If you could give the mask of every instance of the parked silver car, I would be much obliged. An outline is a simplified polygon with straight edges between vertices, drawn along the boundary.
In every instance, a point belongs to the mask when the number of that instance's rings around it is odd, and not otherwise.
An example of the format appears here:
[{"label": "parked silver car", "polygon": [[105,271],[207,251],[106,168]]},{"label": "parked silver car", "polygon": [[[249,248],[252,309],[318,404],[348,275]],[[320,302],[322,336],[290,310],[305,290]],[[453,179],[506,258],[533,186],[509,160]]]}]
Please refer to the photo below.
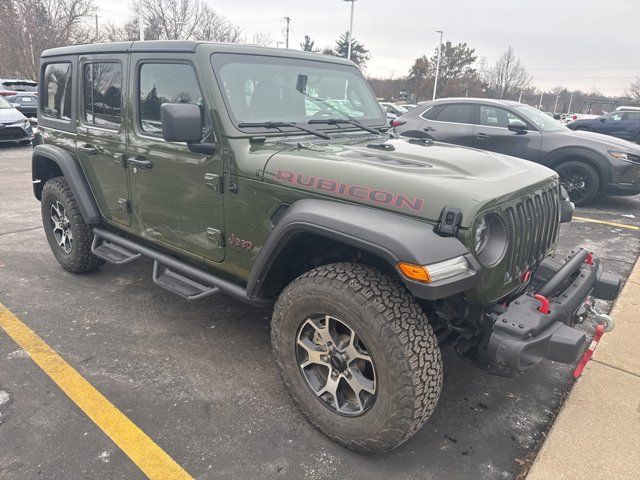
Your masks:
[{"label": "parked silver car", "polygon": [[33,130],[30,121],[11,104],[0,96],[0,143],[18,142],[25,144],[31,143],[33,136]]}]

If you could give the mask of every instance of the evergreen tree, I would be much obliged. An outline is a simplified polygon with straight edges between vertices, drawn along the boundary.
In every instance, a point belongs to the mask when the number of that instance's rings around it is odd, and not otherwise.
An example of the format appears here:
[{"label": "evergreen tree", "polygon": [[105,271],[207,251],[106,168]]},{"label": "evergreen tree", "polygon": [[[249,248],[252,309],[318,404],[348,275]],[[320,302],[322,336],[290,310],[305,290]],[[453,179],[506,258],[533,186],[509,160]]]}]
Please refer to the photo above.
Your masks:
[{"label": "evergreen tree", "polygon": [[[360,67],[363,67],[370,58],[369,51],[364,45],[353,38],[351,44],[351,60]],[[336,42],[336,45],[333,50],[333,55],[347,58],[349,33],[345,31]]]}]

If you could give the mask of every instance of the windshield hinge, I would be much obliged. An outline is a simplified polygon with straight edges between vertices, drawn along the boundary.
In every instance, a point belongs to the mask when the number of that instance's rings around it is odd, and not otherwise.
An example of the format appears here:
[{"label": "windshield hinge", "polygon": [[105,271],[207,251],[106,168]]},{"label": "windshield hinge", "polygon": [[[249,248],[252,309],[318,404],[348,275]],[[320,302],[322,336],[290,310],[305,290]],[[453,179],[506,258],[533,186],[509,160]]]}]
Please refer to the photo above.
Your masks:
[{"label": "windshield hinge", "polygon": [[435,228],[435,232],[441,236],[455,236],[462,221],[462,212],[457,207],[446,206],[441,213],[439,221]]}]

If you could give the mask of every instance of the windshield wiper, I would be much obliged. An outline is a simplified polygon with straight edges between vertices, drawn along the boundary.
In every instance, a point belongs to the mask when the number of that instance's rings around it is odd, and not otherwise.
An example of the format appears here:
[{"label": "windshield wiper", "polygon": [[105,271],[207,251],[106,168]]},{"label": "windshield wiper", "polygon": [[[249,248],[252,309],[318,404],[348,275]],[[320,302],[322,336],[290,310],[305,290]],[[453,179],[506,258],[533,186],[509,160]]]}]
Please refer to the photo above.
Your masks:
[{"label": "windshield wiper", "polygon": [[332,139],[329,135],[314,129],[302,126],[294,122],[267,121],[268,122],[245,122],[237,124],[241,128],[249,128],[253,127],[260,128],[272,128],[291,127],[296,128],[300,130],[317,136],[324,139]]},{"label": "windshield wiper", "polygon": [[306,123],[313,124],[322,124],[337,125],[343,123],[350,124],[358,127],[373,134],[380,135],[379,131],[365,125],[358,121],[354,119],[340,118],[332,118],[328,119],[311,119]]}]

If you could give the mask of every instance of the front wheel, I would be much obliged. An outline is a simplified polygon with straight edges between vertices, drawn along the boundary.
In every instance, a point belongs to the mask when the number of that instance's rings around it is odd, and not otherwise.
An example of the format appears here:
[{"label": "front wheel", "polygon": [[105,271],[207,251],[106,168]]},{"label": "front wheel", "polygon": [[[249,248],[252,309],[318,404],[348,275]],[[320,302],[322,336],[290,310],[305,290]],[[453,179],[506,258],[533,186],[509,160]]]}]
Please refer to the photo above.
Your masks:
[{"label": "front wheel", "polygon": [[598,193],[600,186],[600,179],[595,169],[585,162],[577,161],[567,161],[554,168],[559,175],[561,185],[566,189],[571,201],[578,205],[583,205],[593,200]]},{"label": "front wheel", "polygon": [[311,423],[332,439],[353,450],[361,452],[383,452],[396,447],[411,437],[426,421],[434,410],[442,388],[442,361],[437,340],[425,314],[412,296],[391,278],[368,266],[350,263],[338,263],[320,267],[305,273],[287,286],[278,299],[272,318],[272,342],[275,356],[283,378],[294,400]]},{"label": "front wheel", "polygon": [[85,223],[67,180],[63,177],[57,177],[49,180],[44,184],[41,201],[41,211],[44,230],[51,249],[58,262],[67,270],[73,273],[82,273],[95,270],[106,262],[92,254],[91,249],[93,238],[93,230],[91,226]]}]

